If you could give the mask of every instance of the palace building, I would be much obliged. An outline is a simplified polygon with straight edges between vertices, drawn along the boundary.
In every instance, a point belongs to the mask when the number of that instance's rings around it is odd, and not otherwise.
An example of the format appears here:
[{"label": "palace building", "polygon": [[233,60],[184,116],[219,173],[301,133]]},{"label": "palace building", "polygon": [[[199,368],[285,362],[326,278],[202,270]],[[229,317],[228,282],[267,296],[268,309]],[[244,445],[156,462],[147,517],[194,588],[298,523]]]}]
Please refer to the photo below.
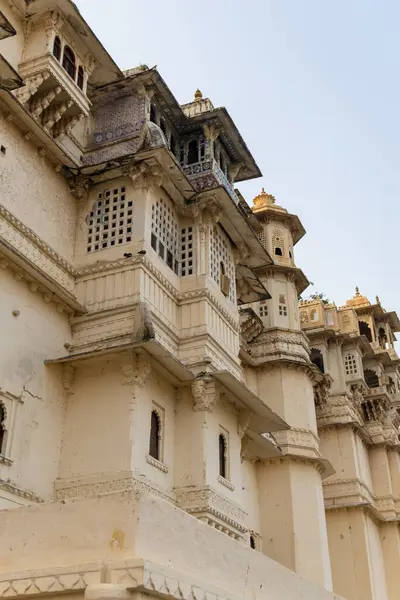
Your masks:
[{"label": "palace building", "polygon": [[400,587],[400,468],[399,453],[400,367],[394,344],[400,322],[395,312],[386,311],[377,297],[374,305],[358,291],[342,308],[319,297],[298,301],[310,283],[295,261],[295,246],[306,233],[300,220],[263,190],[249,206],[236,186],[262,174],[226,108],[217,108],[197,89],[192,102],[180,105],[157,70],[143,65],[122,73],[70,0],[0,0],[0,597],[21,599],[132,600],[160,598],[167,600],[397,600]]}]

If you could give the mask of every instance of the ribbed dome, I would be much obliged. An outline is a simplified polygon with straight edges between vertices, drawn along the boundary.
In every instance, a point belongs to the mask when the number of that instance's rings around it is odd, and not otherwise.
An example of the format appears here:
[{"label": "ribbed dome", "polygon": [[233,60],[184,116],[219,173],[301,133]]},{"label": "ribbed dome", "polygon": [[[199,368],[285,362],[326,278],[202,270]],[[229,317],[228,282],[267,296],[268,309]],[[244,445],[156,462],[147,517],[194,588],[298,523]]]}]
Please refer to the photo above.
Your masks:
[{"label": "ribbed dome", "polygon": [[356,292],[354,297],[346,301],[346,306],[358,307],[363,306],[370,306],[371,304],[367,297],[361,295],[357,286],[356,288]]}]

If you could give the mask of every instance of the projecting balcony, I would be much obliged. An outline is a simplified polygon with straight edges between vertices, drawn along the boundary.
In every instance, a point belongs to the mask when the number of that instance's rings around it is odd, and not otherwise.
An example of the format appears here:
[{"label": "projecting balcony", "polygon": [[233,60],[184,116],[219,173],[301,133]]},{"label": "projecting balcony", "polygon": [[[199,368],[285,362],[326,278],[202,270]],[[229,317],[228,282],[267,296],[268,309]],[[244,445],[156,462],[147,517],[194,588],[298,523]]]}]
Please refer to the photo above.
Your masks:
[{"label": "projecting balcony", "polygon": [[237,204],[239,203],[239,199],[236,194],[232,185],[215,160],[211,159],[189,165],[183,167],[183,170],[196,191],[202,191],[214,188],[222,185],[231,197],[233,201]]},{"label": "projecting balcony", "polygon": [[19,73],[24,82],[24,86],[13,93],[36,121],[40,123],[47,133],[56,138],[64,134],[69,134],[73,127],[84,117],[89,115],[91,103],[84,93],[63,68],[59,61],[50,53],[25,61],[19,65]]}]

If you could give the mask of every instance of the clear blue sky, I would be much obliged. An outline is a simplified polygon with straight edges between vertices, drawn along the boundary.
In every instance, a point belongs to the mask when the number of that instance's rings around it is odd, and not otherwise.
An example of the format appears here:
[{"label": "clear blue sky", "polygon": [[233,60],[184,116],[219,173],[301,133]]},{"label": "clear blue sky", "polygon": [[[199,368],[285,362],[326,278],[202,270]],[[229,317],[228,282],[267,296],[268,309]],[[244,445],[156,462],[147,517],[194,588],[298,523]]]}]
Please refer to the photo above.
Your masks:
[{"label": "clear blue sky", "polygon": [[263,178],[238,185],[249,203],[262,186],[276,197],[278,203],[299,216],[308,233],[295,249],[296,262],[316,286],[308,290],[322,292],[339,305],[352,296],[356,285],[373,301],[377,293],[386,309],[400,309],[400,284],[398,276],[398,234],[400,186],[398,162],[400,153],[400,4],[394,0],[338,0],[331,2],[323,0],[133,0],[76,0],[81,12],[121,68],[126,69],[142,63],[157,67],[180,103],[190,102],[197,87],[217,106],[225,106],[236,123],[263,173]]}]

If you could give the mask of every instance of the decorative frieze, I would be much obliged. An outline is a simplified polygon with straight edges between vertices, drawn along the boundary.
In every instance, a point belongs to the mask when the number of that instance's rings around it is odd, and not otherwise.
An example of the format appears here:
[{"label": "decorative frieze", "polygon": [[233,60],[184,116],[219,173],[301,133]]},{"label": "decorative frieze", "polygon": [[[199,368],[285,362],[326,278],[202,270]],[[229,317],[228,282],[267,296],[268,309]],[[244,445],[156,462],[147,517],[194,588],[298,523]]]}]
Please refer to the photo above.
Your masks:
[{"label": "decorative frieze", "polygon": [[231,501],[218,494],[211,486],[206,486],[202,488],[190,489],[185,488],[176,490],[177,505],[182,509],[203,521],[237,539],[244,540],[244,535],[248,529],[246,525],[247,514],[241,508]]}]

